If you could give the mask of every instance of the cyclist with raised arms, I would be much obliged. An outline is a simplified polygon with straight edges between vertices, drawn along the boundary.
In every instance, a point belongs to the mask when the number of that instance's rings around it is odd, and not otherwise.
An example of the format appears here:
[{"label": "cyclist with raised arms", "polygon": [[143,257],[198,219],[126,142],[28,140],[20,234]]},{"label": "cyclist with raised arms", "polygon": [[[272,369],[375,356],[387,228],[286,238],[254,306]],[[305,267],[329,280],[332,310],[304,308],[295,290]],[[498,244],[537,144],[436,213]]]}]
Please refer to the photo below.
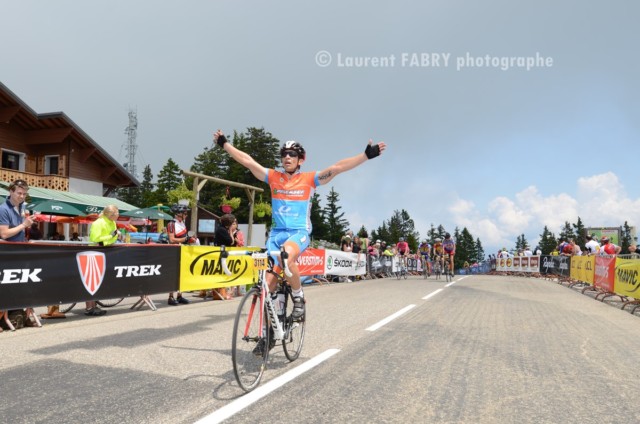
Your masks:
[{"label": "cyclist with raised arms", "polygon": [[456,245],[454,241],[451,237],[450,233],[446,233],[444,241],[442,242],[442,246],[445,254],[449,261],[449,267],[450,275],[453,276],[454,274],[454,263],[455,249]]},{"label": "cyclist with raised arms", "polygon": [[[311,198],[316,187],[330,182],[339,174],[350,170],[380,155],[387,148],[384,142],[373,144],[371,139],[363,153],[339,161],[320,172],[301,172],[300,168],[306,158],[306,152],[302,145],[295,141],[286,141],[280,151],[283,171],[268,169],[258,163],[248,154],[234,147],[219,129],[214,135],[214,141],[235,160],[250,171],[257,179],[269,185],[272,195],[272,228],[266,245],[267,251],[278,251],[282,245],[288,255],[288,266],[293,276],[286,278],[292,289],[294,301],[293,318],[299,320],[303,318],[305,313],[305,302],[300,280],[300,275],[296,260],[301,253],[309,246],[311,229],[310,213],[311,207]],[[266,274],[271,293],[276,290],[277,280],[274,274]]]}]

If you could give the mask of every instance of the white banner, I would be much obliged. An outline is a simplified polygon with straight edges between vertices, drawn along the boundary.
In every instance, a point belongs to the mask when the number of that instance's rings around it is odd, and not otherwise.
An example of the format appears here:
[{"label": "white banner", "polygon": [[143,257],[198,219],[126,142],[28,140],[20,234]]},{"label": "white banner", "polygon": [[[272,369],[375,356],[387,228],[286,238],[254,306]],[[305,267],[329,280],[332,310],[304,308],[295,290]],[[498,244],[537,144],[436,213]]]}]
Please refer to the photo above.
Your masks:
[{"label": "white banner", "polygon": [[[325,275],[332,275],[343,276],[364,275],[366,272],[366,255],[363,254],[359,255],[355,253],[332,250],[325,250]],[[358,256],[360,256],[359,260],[358,262]]]}]

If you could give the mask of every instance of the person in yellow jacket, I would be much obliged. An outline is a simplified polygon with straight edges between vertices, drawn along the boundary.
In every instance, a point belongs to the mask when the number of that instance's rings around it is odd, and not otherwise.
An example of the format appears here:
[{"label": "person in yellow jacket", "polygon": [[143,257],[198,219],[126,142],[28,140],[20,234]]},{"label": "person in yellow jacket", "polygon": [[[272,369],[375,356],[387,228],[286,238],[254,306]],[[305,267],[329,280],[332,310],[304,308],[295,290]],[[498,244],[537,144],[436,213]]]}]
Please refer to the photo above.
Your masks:
[{"label": "person in yellow jacket", "polygon": [[[118,238],[118,233],[116,223],[119,213],[118,208],[114,205],[107,205],[101,213],[98,219],[91,224],[89,239],[92,244],[102,246],[108,246],[114,244]],[[95,301],[87,301],[86,306],[85,315],[92,316],[100,316],[105,314],[107,312],[97,307]]]}]

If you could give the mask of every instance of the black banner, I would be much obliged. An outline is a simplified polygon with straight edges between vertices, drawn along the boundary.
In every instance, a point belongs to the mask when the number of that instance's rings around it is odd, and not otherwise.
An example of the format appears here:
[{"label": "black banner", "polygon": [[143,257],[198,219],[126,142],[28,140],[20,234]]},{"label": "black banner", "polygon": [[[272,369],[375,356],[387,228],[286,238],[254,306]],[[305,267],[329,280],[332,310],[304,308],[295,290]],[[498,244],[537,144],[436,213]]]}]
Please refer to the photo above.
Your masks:
[{"label": "black banner", "polygon": [[164,293],[177,290],[179,285],[180,246],[162,245],[133,245],[101,247],[91,246],[42,245],[27,243],[0,243],[0,310],[15,309],[56,304]]},{"label": "black banner", "polygon": [[564,276],[569,277],[570,275],[570,256],[542,256],[540,266],[540,273],[545,274],[551,274]]}]

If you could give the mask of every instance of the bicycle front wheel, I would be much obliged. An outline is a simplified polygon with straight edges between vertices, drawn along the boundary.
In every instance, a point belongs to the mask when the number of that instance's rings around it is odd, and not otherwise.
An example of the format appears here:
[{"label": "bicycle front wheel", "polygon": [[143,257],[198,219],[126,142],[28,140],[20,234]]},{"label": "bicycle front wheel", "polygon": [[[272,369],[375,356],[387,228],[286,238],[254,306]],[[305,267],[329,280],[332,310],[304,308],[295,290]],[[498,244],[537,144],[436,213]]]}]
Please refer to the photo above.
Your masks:
[{"label": "bicycle front wheel", "polygon": [[[232,342],[232,357],[234,373],[239,386],[244,390],[248,392],[254,389],[259,383],[265,370],[268,357],[269,348],[268,344],[270,328],[267,324],[266,308],[261,311],[260,292],[259,288],[253,288],[245,294],[239,305],[234,323]],[[266,327],[264,333],[260,326],[260,317]]]},{"label": "bicycle front wheel", "polygon": [[293,311],[293,297],[291,291],[288,290],[285,319],[285,337],[283,341],[283,350],[288,360],[293,361],[299,357],[302,349],[305,335],[306,317],[306,310],[304,315],[299,321],[294,321],[293,317],[291,316]]},{"label": "bicycle front wheel", "polygon": [[122,302],[125,298],[121,298],[117,299],[110,299],[100,300],[96,301],[97,304],[103,307],[113,307],[117,305]]}]

